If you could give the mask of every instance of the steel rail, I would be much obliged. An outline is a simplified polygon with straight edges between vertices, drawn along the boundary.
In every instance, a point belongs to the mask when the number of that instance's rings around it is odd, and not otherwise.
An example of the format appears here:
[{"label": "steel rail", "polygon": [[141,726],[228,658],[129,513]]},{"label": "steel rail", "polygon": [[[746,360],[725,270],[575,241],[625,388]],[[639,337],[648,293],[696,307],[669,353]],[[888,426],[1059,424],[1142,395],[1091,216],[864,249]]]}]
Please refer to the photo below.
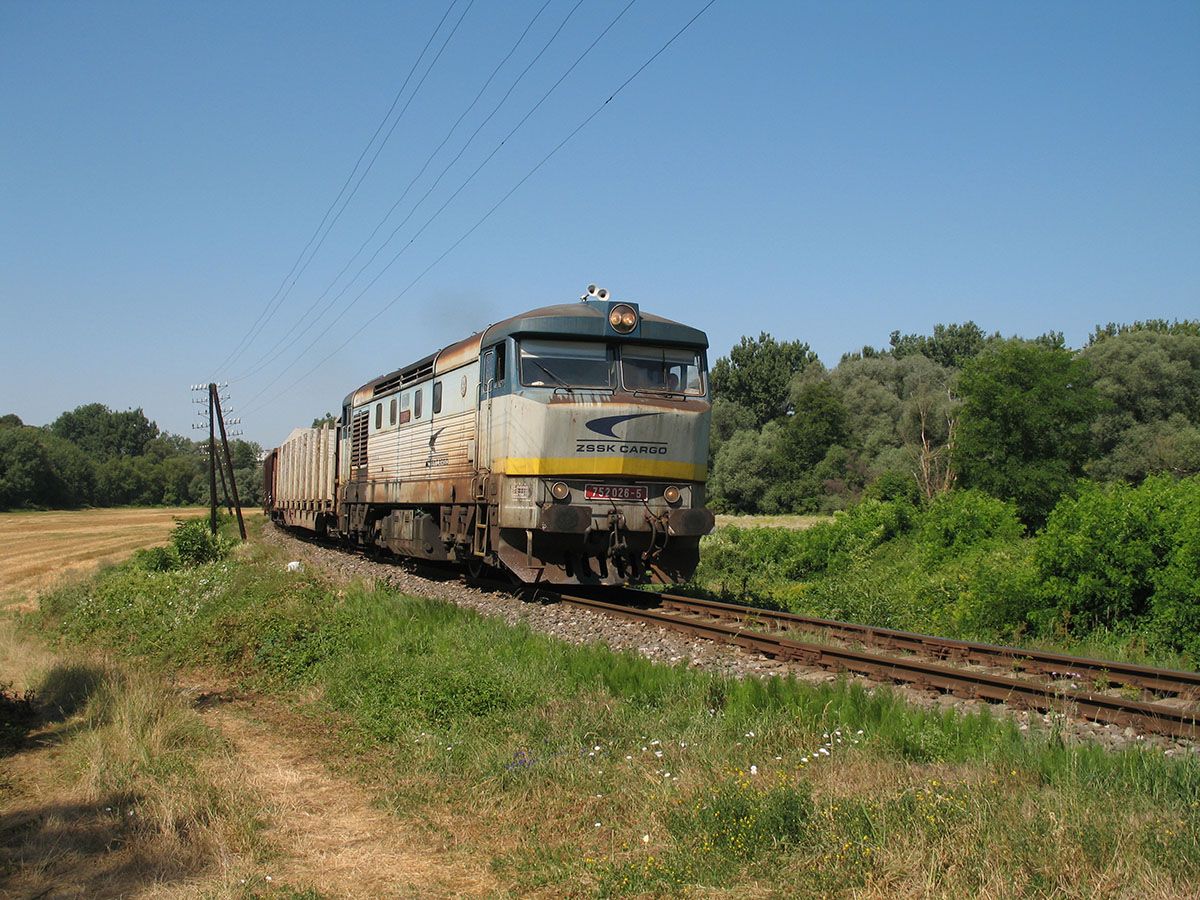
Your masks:
[{"label": "steel rail", "polygon": [[1093,685],[1120,684],[1162,694],[1174,694],[1189,700],[1200,700],[1200,673],[1082,657],[1046,651],[953,639],[880,627],[868,626],[786,612],[695,598],[627,589],[621,598],[637,602],[658,602],[662,608],[744,622],[759,622],[826,634],[843,641],[859,641],[868,646],[892,650],[902,650],[959,663],[965,662],[1010,668],[1041,675],[1069,678],[1088,678]]},{"label": "steel rail", "polygon": [[1064,692],[1047,685],[993,674],[957,669],[917,659],[885,656],[851,649],[803,642],[709,620],[694,620],[654,609],[639,608],[572,594],[553,592],[560,602],[603,614],[651,624],[687,634],[735,645],[781,659],[944,692],[970,699],[983,699],[1044,712],[1056,711],[1097,721],[1132,727],[1143,731],[1191,739],[1200,737],[1200,725],[1195,711],[1081,691]]}]

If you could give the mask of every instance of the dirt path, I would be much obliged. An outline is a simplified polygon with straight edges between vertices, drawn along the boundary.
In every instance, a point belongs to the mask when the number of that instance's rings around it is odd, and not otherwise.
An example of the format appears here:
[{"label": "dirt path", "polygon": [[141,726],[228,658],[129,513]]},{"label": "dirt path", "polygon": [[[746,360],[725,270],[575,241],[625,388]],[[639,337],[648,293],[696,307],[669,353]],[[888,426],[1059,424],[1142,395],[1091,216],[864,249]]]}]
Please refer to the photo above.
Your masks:
[{"label": "dirt path", "polygon": [[354,898],[479,896],[494,894],[498,888],[484,861],[467,860],[452,851],[428,846],[429,838],[373,806],[370,794],[357,784],[330,772],[311,741],[301,735],[313,726],[267,698],[246,699],[220,693],[202,696],[199,706],[206,722],[220,731],[232,745],[246,781],[269,804],[270,821],[265,836],[283,855],[264,869],[274,880],[283,879],[289,884],[311,886],[324,895]]}]

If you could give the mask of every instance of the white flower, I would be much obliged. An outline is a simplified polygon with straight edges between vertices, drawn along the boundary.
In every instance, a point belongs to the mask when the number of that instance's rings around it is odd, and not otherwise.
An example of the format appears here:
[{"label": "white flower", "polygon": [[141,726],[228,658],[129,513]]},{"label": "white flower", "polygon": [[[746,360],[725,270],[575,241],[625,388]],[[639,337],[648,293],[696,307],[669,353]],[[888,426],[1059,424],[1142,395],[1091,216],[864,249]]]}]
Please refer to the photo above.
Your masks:
[{"label": "white flower", "polygon": [[658,750],[657,750],[653,752],[655,753],[653,754],[657,757],[655,758],[660,758],[663,756],[663,752]]},{"label": "white flower", "polygon": [[818,752],[823,755],[829,755],[829,750],[823,747],[821,748],[820,748]]},{"label": "white flower", "polygon": [[750,731],[745,734],[745,737],[749,738],[753,738],[755,735],[753,731]]},{"label": "white flower", "polygon": [[594,823],[594,827],[598,828],[601,827],[601,822],[597,821],[595,822]]},{"label": "white flower", "polygon": [[630,761],[632,760],[632,756],[630,755],[626,755],[625,758],[626,761]]},{"label": "white flower", "polygon": [[593,749],[596,752],[598,752],[602,749],[600,745],[595,745]]},{"label": "white flower", "polygon": [[756,765],[750,765],[750,774],[755,777],[758,773],[758,769]]},{"label": "white flower", "polygon": [[649,834],[644,834],[642,837],[642,842],[648,844],[650,839],[650,838]]},{"label": "white flower", "polygon": [[809,756],[805,756],[801,758],[801,763],[808,763],[809,761]]},{"label": "white flower", "polygon": [[654,740],[650,742],[651,747],[652,746],[659,745],[661,742],[658,740]]}]

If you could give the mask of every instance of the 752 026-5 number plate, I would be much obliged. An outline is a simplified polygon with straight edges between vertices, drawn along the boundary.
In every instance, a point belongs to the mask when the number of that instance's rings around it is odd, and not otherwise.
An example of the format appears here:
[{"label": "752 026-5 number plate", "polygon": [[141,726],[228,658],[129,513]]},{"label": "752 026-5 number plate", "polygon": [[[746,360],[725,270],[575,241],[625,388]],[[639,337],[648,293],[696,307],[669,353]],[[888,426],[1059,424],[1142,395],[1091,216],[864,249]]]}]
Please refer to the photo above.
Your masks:
[{"label": "752 026-5 number plate", "polygon": [[644,486],[588,484],[585,487],[585,499],[592,499],[620,501],[646,501],[648,497],[648,488]]}]

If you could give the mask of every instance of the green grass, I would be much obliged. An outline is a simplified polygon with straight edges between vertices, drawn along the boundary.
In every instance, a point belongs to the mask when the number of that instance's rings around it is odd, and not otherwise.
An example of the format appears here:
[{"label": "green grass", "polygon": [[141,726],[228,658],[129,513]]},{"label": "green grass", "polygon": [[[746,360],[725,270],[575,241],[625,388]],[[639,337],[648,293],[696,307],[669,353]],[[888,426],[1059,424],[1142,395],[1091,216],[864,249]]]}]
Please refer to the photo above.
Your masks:
[{"label": "green grass", "polygon": [[235,558],[161,573],[127,565],[42,598],[41,626],[68,640],[102,645],[165,668],[217,667],[260,689],[320,699],[310,709],[315,721],[337,722],[337,755],[378,791],[384,807],[427,828],[432,838],[464,842],[491,856],[496,875],[518,892],[575,890],[598,895],[676,893],[684,888],[766,886],[779,893],[809,896],[871,891],[965,894],[986,891],[1002,875],[1011,894],[1083,893],[1116,883],[1135,893],[1150,886],[1185,886],[1200,875],[1200,765],[1145,749],[1118,753],[1066,745],[1053,730],[1027,734],[1001,716],[918,710],[891,693],[840,681],[814,686],[787,679],[735,680],[591,646],[574,646],[439,602],[409,598],[373,584],[334,590],[310,573],[290,574],[260,545]]}]

